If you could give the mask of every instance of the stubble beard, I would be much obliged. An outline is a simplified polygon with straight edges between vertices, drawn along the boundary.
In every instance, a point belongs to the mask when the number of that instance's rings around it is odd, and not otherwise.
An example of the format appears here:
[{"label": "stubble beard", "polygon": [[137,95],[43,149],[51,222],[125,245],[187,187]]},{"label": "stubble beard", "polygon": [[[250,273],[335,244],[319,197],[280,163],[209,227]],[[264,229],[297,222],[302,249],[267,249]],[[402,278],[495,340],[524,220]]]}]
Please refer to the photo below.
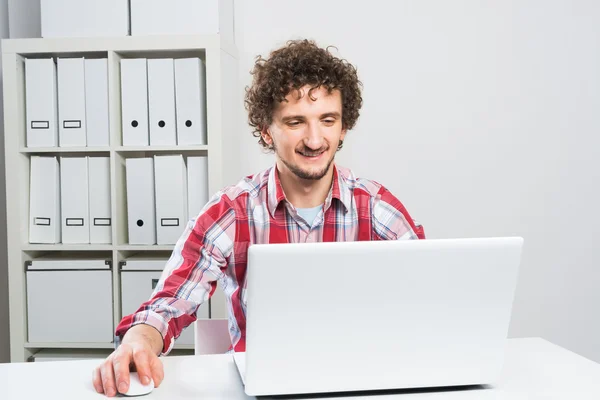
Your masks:
[{"label": "stubble beard", "polygon": [[[323,178],[328,172],[335,158],[335,154],[330,158],[327,164],[323,169],[316,172],[312,172],[304,170],[298,166],[290,162],[280,155],[276,146],[273,142],[273,149],[279,158],[290,171],[300,179],[309,180],[319,180]],[[316,152],[305,147],[302,151],[309,154],[312,153],[317,153],[322,150]],[[329,146],[323,151],[326,152],[329,150]]]}]

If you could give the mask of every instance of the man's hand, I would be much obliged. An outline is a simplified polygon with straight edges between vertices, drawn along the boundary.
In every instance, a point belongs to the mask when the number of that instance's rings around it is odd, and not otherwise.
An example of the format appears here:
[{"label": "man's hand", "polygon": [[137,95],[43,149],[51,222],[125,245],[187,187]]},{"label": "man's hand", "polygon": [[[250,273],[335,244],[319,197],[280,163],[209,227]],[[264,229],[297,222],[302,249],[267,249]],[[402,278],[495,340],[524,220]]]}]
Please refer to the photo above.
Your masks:
[{"label": "man's hand", "polygon": [[130,380],[130,368],[138,372],[139,378],[143,384],[148,384],[151,377],[154,382],[154,386],[158,387],[164,378],[164,374],[162,362],[157,355],[162,348],[162,338],[159,332],[152,327],[145,325],[136,325],[127,332],[121,345],[99,366],[93,371],[93,384],[96,391],[110,397],[116,396],[117,393],[122,393],[128,391]]}]

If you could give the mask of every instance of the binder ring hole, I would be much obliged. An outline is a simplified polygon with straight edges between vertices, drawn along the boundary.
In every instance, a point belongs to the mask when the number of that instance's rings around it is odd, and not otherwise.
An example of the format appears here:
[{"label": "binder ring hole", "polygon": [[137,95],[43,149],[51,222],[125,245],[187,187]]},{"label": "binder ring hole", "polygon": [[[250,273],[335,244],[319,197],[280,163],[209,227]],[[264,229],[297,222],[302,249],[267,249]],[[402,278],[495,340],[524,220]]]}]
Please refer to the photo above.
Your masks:
[{"label": "binder ring hole", "polygon": [[137,220],[137,225],[138,227],[142,227],[144,225],[144,221],[140,219],[141,220]]},{"label": "binder ring hole", "polygon": [[192,126],[192,122],[191,120],[187,120],[185,124],[188,128]]},{"label": "binder ring hole", "polygon": [[137,128],[139,124],[137,120],[133,120],[131,123],[132,127],[136,128],[136,126]]},{"label": "binder ring hole", "polygon": [[158,126],[161,128],[164,128],[166,124],[165,122],[161,120],[161,121],[158,122]]}]

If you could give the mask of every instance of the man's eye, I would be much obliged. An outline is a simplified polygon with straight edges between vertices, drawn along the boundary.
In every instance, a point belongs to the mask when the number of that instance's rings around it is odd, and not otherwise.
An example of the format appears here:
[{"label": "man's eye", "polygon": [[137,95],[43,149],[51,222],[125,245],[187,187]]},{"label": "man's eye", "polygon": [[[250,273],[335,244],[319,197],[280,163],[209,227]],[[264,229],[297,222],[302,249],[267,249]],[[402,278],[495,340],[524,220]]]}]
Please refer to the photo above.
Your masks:
[{"label": "man's eye", "polygon": [[323,121],[327,124],[334,124],[335,122],[335,120],[331,119],[327,119]]},{"label": "man's eye", "polygon": [[292,121],[288,122],[288,125],[291,126],[296,126],[300,124],[300,122],[298,121]]}]

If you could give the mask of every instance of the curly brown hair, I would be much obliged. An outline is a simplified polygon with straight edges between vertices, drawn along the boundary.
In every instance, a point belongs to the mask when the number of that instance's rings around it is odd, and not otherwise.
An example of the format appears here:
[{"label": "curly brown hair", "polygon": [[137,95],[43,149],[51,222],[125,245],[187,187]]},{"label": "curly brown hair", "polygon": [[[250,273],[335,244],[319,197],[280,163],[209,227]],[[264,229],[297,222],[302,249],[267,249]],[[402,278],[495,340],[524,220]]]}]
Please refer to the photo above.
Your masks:
[{"label": "curly brown hair", "polygon": [[254,68],[251,72],[253,76],[253,82],[251,86],[246,88],[245,105],[254,136],[258,138],[258,142],[266,149],[270,148],[261,136],[261,130],[271,124],[273,112],[278,103],[284,101],[286,96],[291,92],[307,85],[311,87],[308,94],[312,98],[312,90],[323,87],[330,93],[334,90],[340,90],[342,101],[342,128],[349,130],[353,128],[359,116],[359,111],[362,107],[361,82],[359,81],[356,68],[345,60],[333,56],[330,51],[330,46],[324,49],[319,47],[313,40],[303,40],[291,40],[283,47],[271,52],[269,58],[265,60],[261,55],[257,56]]}]

